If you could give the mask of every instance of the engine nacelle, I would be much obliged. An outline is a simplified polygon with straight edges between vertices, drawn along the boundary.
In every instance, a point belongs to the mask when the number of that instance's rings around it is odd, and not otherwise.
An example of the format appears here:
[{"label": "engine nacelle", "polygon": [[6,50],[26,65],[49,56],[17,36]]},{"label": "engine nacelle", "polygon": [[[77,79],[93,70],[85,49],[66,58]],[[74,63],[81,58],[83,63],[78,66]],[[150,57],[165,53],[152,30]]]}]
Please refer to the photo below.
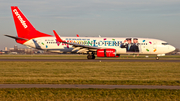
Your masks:
[{"label": "engine nacelle", "polygon": [[119,57],[121,55],[116,55],[116,50],[114,49],[97,49],[97,57]]}]

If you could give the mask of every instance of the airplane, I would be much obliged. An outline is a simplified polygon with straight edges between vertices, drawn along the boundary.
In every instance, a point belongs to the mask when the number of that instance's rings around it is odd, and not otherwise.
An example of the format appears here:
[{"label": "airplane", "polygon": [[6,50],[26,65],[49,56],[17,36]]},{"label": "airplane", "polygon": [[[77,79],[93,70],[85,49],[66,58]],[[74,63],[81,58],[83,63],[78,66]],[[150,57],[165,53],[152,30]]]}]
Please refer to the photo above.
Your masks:
[{"label": "airplane", "polygon": [[87,59],[95,59],[95,55],[97,55],[97,57],[120,57],[120,54],[137,54],[137,55],[141,54],[145,54],[147,55],[152,54],[156,55],[156,59],[158,60],[160,55],[161,56],[165,56],[165,54],[171,52],[175,50],[175,47],[162,40],[149,38],[145,38],[129,37],[128,38],[124,37],[61,37],[57,34],[55,30],[53,30],[53,32],[55,36],[43,33],[35,29],[35,28],[24,15],[17,6],[11,6],[12,13],[17,33],[18,36],[4,35],[6,36],[15,39],[17,43],[30,47],[35,48],[41,50],[45,50],[51,52],[57,52],[55,53],[66,52],[85,53],[89,55],[87,55]]}]

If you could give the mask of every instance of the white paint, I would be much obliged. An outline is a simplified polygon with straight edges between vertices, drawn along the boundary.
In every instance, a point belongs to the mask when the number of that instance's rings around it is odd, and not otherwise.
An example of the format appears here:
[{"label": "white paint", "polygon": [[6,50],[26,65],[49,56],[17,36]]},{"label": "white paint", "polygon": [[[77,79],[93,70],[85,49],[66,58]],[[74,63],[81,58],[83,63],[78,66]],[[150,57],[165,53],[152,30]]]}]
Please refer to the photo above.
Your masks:
[{"label": "white paint", "polygon": [[[138,38],[138,43],[140,43],[139,48],[139,52],[126,52],[126,48],[120,48],[120,44],[102,44],[104,42],[108,43],[108,42],[112,43],[113,41],[112,39],[116,39],[115,40],[114,42],[121,41],[123,42],[126,38],[118,38],[106,37],[106,39],[105,41],[103,37],[100,38],[98,37],[66,37],[62,37],[61,36],[62,40],[68,41],[65,39],[82,39],[75,42],[78,43],[80,43],[84,45],[89,45],[83,41],[89,38],[89,41],[93,43],[92,47],[93,45],[95,47],[106,48],[111,48],[116,49],[116,54],[164,54],[176,50],[174,49],[176,48],[171,45],[164,45],[161,43],[167,43],[167,42],[160,40],[156,39],[144,38]],[[37,40],[38,47],[39,45],[42,50],[55,50],[53,51],[57,50],[65,52],[71,52],[75,49],[71,46],[73,45],[65,45],[64,43],[60,43],[59,46],[57,44],[55,39],[57,38],[53,37],[39,37],[41,38],[36,38],[33,40]],[[37,48],[37,47],[33,41],[31,40],[30,40],[23,44],[30,47]],[[94,44],[94,40],[96,40],[97,44],[96,43]],[[142,41],[145,40],[145,42]],[[99,46],[98,44],[99,41]],[[83,38],[84,40],[82,40]],[[39,42],[40,41],[42,42]]]}]

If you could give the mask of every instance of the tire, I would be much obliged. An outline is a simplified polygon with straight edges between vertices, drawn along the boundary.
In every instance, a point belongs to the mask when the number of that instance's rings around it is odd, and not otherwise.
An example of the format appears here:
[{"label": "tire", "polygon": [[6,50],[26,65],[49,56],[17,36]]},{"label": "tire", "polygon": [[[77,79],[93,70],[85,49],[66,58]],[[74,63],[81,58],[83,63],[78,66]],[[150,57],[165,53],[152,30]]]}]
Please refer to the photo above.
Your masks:
[{"label": "tire", "polygon": [[92,55],[92,59],[95,59],[95,57],[96,56]]},{"label": "tire", "polygon": [[87,58],[88,59],[92,59],[92,55],[88,55]]},{"label": "tire", "polygon": [[157,55],[156,60],[159,60],[159,57]]}]

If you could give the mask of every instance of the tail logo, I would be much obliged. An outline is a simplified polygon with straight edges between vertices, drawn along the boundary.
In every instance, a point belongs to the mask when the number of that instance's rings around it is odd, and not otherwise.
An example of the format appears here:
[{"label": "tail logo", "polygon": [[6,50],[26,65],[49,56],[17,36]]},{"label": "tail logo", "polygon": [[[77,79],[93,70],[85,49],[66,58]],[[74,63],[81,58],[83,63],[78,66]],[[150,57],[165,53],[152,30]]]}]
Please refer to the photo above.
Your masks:
[{"label": "tail logo", "polygon": [[21,23],[25,29],[28,27],[24,20],[22,18],[19,13],[15,8],[13,11]]}]

